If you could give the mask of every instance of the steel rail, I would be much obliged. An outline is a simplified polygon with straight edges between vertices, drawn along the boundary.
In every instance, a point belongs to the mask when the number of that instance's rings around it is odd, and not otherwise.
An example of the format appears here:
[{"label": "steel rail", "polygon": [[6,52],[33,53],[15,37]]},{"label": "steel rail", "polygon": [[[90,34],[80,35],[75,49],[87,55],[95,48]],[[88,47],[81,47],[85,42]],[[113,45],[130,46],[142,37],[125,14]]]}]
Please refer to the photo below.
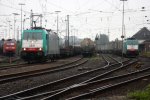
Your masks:
[{"label": "steel rail", "polygon": [[30,77],[32,76],[33,77],[34,76],[46,74],[58,71],[64,70],[78,66],[87,62],[89,60],[86,60],[78,64],[70,66],[69,65],[76,63],[76,62],[81,60],[84,58],[79,58],[81,59],[78,59],[72,62],[66,64],[55,66],[57,67],[52,68],[48,68],[37,70],[30,71],[28,72],[24,72],[18,73],[8,74],[0,76],[0,84],[7,82],[13,81],[19,79]]},{"label": "steel rail", "polygon": [[[83,92],[85,89],[85,88],[89,90],[86,91],[91,91],[87,88],[94,86],[92,85],[96,84],[100,85],[99,88],[103,83],[107,84],[104,82],[111,81],[115,81],[113,80],[117,81],[114,79],[119,79],[119,81],[121,77],[122,78],[128,77],[132,75],[135,75],[141,73],[145,71],[149,71],[150,70],[150,66],[149,68],[147,68],[140,70],[125,74],[115,76],[106,78],[102,78],[102,79],[86,83],[78,84],[77,84],[73,86],[72,86],[62,89],[61,90],[59,93],[55,93],[55,95],[51,95],[52,93],[51,94],[47,94],[47,97],[46,97],[41,100],[50,100],[48,99],[53,100],[54,98],[57,99],[61,97],[61,98],[64,97],[61,95],[67,95],[66,92],[70,94],[72,92],[74,91],[72,90],[77,90],[77,91],[82,89],[80,88],[84,89]],[[26,99],[20,99],[23,100],[28,100]],[[127,66],[129,65],[124,65]],[[103,87],[105,87],[104,85]],[[74,98],[73,96],[72,98]],[[48,96],[49,95],[51,96]]]},{"label": "steel rail", "polygon": [[[31,98],[33,99],[33,98],[38,97],[43,95],[47,95],[47,94],[50,95],[51,94],[51,95],[55,93],[55,94],[57,94],[57,92],[60,92],[61,91],[61,92],[64,91],[64,89],[59,89],[54,91],[46,92],[41,94],[36,94],[36,95],[28,96],[28,97],[23,97],[23,98],[20,98],[20,100],[28,100],[30,98],[31,99]],[[73,85],[71,85],[71,87],[77,86],[77,84],[73,84]],[[109,73],[101,74],[102,76]],[[69,89],[67,88],[67,89]],[[65,90],[66,90],[66,89]]]},{"label": "steel rail", "polygon": [[[119,63],[120,62],[121,64],[121,62],[114,58],[109,55],[105,55],[108,57],[114,61],[114,62],[118,62]],[[111,61],[111,63],[112,63],[112,62]]]},{"label": "steel rail", "polygon": [[91,78],[78,84],[75,84],[66,88],[62,89],[62,91],[58,92],[43,99],[43,100],[47,100],[50,99],[50,100],[55,98],[60,95],[66,92],[66,91],[70,91],[69,90],[80,86],[89,82],[95,81],[96,79],[101,78],[101,77],[113,72],[128,66],[135,63],[136,62],[138,61],[134,61],[130,63],[123,66],[121,63],[121,66],[118,68],[116,68],[112,70],[99,75]]},{"label": "steel rail", "polygon": [[[37,90],[50,85],[54,85],[54,84],[62,82],[66,80],[72,79],[72,78],[81,76],[85,74],[91,73],[97,70],[95,69],[94,69],[89,72],[85,72],[75,75],[71,76],[58,80],[44,84],[34,87],[24,90],[14,93],[4,96],[0,97],[0,99],[5,99],[3,100],[7,99],[6,100],[9,98],[13,98],[16,97],[14,98],[19,97],[19,95],[22,95],[32,91],[37,91]],[[98,68],[100,70],[104,68]],[[109,65],[104,65],[107,66]]]},{"label": "steel rail", "polygon": [[[3,66],[0,66],[0,70],[12,69],[11,68],[21,68],[21,67],[26,67],[26,66],[33,66],[33,65],[38,65],[42,63],[32,63],[32,64],[29,64],[25,62],[24,63],[20,63],[20,64],[10,64],[10,65],[3,65]],[[51,63],[51,61],[44,62],[44,64],[48,64],[48,63]],[[82,59],[83,57],[80,58],[79,59]],[[73,62],[75,62],[73,61]],[[78,59],[77,59],[78,60]],[[71,62],[72,63],[72,62]],[[43,64],[43,63],[42,64]]]},{"label": "steel rail", "polygon": [[129,80],[123,81],[119,83],[107,85],[104,86],[96,89],[91,90],[90,92],[86,93],[73,97],[66,99],[67,100],[78,100],[88,98],[97,93],[97,92],[101,92],[108,89],[122,85],[127,84],[132,82],[143,78],[148,77],[150,76],[150,74],[145,74],[147,75],[140,76]]},{"label": "steel rail", "polygon": [[[9,57],[6,57],[0,60],[1,65],[3,63],[7,64],[5,63],[9,63]],[[11,56],[12,62],[17,62],[15,61],[22,60],[20,58],[12,57]],[[0,56],[0,58],[1,58],[1,57]]]},{"label": "steel rail", "polygon": [[[37,91],[38,89],[42,89],[44,87],[51,85],[53,85],[60,82],[66,81],[73,78],[88,74],[96,71],[99,70],[106,68],[109,66],[119,65],[121,63],[116,63],[118,64],[106,65],[102,68],[93,69],[93,70],[86,72],[75,75],[65,78],[52,82],[38,86],[28,89],[21,91],[8,95],[1,97],[0,96],[1,100],[3,97],[3,99],[17,97],[18,98],[23,97],[20,95],[24,95],[23,96],[27,94],[27,93],[32,94],[31,92]],[[125,62],[127,62],[126,60]],[[107,72],[106,74],[108,74]],[[30,94],[29,96],[31,96]]]}]

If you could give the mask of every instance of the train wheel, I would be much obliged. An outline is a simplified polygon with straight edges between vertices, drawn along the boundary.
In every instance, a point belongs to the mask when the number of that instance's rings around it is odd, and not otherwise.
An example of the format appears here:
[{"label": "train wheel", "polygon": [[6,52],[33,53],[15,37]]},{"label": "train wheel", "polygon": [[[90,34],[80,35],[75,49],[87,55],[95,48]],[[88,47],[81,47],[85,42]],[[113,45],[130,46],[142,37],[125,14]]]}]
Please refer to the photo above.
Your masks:
[{"label": "train wheel", "polygon": [[51,61],[54,62],[54,58],[51,58]]},{"label": "train wheel", "polygon": [[31,64],[32,62],[28,60],[28,64]]}]

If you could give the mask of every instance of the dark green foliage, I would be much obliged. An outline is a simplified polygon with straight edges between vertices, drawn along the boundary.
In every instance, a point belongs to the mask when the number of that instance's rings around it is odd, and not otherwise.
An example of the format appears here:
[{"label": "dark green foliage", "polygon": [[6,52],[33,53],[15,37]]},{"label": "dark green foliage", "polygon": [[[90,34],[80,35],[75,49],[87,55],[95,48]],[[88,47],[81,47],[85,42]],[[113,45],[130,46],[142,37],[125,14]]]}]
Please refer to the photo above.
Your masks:
[{"label": "dark green foliage", "polygon": [[139,100],[150,100],[150,85],[148,85],[147,88],[141,91],[136,91],[128,93],[128,97],[132,99]]}]

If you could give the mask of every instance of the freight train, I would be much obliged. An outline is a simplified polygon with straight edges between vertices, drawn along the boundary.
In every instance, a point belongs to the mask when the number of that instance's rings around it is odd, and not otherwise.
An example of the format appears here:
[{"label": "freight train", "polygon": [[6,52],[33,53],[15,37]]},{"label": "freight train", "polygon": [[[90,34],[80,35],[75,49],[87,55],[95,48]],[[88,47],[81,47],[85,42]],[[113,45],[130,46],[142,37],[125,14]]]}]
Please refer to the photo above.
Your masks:
[{"label": "freight train", "polygon": [[73,45],[75,46],[72,45],[71,46],[67,46],[63,47],[60,46],[60,56],[61,58],[64,57],[62,58],[67,57],[78,55],[82,54],[81,53],[81,46],[75,45],[77,46]]},{"label": "freight train", "polygon": [[64,47],[60,46],[59,42],[59,38],[57,33],[56,33],[51,30],[47,30],[43,28],[36,28],[35,26],[35,28],[27,30],[24,30],[22,35],[21,42],[21,50],[20,54],[21,58],[30,63],[30,62],[35,61],[46,61],[47,59],[51,59],[52,61],[57,58],[62,57],[67,57],[77,55],[83,54],[81,55],[85,56],[92,56],[94,52],[94,42],[90,39],[89,38],[85,39],[82,41],[80,46],[68,46]]},{"label": "freight train", "polygon": [[97,48],[100,48],[96,50],[98,51],[96,52],[107,53],[113,53],[118,55],[122,55],[122,54],[127,57],[135,57],[139,55],[139,47],[138,40],[137,40],[134,38],[128,38],[123,41],[123,42],[117,39],[114,41],[110,42],[106,44],[100,45],[96,45]]},{"label": "freight train", "polygon": [[21,52],[20,54],[21,58],[30,63],[33,61],[46,61],[47,59],[51,59],[52,61],[57,58],[69,57],[72,56],[81,54],[81,47],[79,46],[64,46],[64,47],[59,44],[59,38],[58,34],[52,31],[53,30],[48,30],[43,28],[37,27],[35,27],[35,28],[27,30],[24,30],[22,35],[21,42]]}]

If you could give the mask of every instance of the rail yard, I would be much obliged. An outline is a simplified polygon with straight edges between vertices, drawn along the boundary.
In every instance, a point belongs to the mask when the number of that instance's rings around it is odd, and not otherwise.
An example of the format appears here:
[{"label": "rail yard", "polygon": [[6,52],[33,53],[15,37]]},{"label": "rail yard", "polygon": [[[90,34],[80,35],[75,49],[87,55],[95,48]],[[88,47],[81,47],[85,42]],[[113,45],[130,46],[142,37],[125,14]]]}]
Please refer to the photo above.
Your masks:
[{"label": "rail yard", "polygon": [[150,100],[150,37],[149,14],[150,4],[148,0],[117,0],[92,0],[94,1],[86,0],[33,0],[0,0],[0,100]]},{"label": "rail yard", "polygon": [[125,94],[131,91],[144,88],[144,86],[149,84],[149,77],[150,73],[149,72],[150,68],[148,67],[149,63],[149,58],[123,58],[123,62],[121,57],[114,55],[106,54],[102,54],[92,57],[88,58],[84,58],[81,56],[72,57],[70,58],[60,59],[54,62],[47,62],[42,64],[40,63],[35,63],[31,64],[25,63],[26,64],[21,66],[17,65],[10,66],[6,68],[0,69],[0,82],[1,86],[0,95],[1,95],[0,99],[5,100],[11,99],[16,100],[16,99],[23,100],[40,100],[38,99],[47,100],[73,100],[92,99],[96,100],[99,98],[127,95]]}]

